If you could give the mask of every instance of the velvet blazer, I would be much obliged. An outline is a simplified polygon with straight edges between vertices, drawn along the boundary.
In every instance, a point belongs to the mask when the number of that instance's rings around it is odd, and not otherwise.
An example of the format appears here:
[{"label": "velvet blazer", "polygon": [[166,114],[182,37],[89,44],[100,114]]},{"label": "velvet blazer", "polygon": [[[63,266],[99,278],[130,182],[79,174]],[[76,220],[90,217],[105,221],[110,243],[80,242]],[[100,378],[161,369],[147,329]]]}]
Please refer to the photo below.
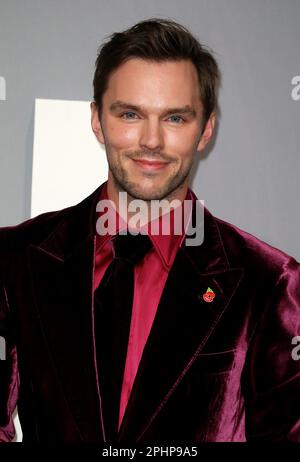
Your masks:
[{"label": "velvet blazer", "polygon": [[[300,332],[300,266],[295,259],[234,226],[215,217],[205,208],[204,213],[204,242],[198,246],[182,245],[179,249],[162,294],[152,328],[146,343],[118,437],[120,443],[182,442],[300,441],[300,362],[292,352]],[[0,336],[6,341],[6,359],[0,360],[0,441],[11,441],[14,435],[12,413],[17,403],[24,441],[75,442],[107,442],[101,404],[101,390],[99,386],[93,322],[93,281],[96,205],[101,187],[80,203],[59,211],[46,213],[18,225],[0,230]],[[212,302],[206,302],[203,296],[209,287],[216,294]],[[193,214],[197,213],[197,206],[193,206]]]}]

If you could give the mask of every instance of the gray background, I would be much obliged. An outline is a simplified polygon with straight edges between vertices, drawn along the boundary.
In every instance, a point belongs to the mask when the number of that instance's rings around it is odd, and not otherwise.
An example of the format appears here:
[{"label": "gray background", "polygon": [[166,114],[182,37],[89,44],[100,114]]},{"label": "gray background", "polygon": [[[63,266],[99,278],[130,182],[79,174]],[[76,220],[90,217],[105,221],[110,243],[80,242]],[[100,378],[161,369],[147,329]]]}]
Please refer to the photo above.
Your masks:
[{"label": "gray background", "polygon": [[298,178],[300,173],[299,144],[300,101],[293,101],[291,79],[300,73],[299,44],[300,0],[189,0],[185,1],[155,0],[0,0],[0,75],[5,77],[7,89],[6,101],[0,101],[0,225],[12,225],[29,218],[32,162],[34,98],[88,100],[92,98],[92,81],[96,51],[103,38],[114,31],[122,30],[140,20],[155,16],[175,19],[187,26],[203,42],[215,51],[223,76],[223,81],[219,99],[221,115],[215,140],[211,148],[195,161],[192,188],[214,214],[237,225],[273,245],[300,259],[299,237],[300,231]]}]

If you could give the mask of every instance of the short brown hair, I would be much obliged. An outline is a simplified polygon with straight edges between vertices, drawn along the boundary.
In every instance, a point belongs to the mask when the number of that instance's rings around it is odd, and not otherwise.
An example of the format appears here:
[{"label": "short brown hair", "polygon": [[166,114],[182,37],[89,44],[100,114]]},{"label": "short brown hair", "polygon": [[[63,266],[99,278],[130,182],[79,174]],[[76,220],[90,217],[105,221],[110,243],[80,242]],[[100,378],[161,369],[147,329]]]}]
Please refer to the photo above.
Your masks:
[{"label": "short brown hair", "polygon": [[100,113],[102,108],[102,97],[107,88],[109,75],[122,64],[132,58],[141,58],[146,60],[157,61],[191,60],[196,68],[198,75],[200,94],[204,110],[203,129],[212,111],[217,107],[217,91],[220,75],[217,63],[210,50],[202,45],[185,27],[175,21],[155,18],[151,18],[140,22],[123,32],[113,33],[99,49],[95,65],[95,70],[93,82],[94,90],[94,100]]}]

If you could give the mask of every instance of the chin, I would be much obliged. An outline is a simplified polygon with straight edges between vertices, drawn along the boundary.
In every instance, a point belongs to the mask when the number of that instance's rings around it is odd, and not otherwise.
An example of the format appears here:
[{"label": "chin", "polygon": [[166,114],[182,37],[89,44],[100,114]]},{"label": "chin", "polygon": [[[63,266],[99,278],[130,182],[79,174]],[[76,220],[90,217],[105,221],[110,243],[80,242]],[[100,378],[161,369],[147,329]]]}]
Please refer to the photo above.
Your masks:
[{"label": "chin", "polygon": [[133,198],[146,201],[157,200],[161,200],[166,198],[179,186],[172,187],[174,186],[172,181],[154,181],[150,181],[150,179],[141,178],[139,182],[138,178],[131,179],[128,174],[126,179],[115,176],[115,180],[117,180],[115,183],[120,191],[124,191]]},{"label": "chin", "polygon": [[131,189],[127,190],[127,193],[135,199],[138,199],[146,201],[154,200],[158,200],[162,199],[162,195],[157,192],[157,190],[151,191],[146,191],[139,188],[135,188],[137,189]]}]

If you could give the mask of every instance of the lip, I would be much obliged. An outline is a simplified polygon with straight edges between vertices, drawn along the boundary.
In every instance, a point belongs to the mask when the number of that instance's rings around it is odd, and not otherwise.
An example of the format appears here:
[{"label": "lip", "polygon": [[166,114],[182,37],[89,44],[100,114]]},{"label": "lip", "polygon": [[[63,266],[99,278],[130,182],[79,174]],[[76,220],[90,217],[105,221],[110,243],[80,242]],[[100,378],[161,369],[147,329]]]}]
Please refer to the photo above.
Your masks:
[{"label": "lip", "polygon": [[157,170],[161,169],[165,167],[169,164],[169,162],[153,161],[142,159],[132,159],[136,164],[145,169],[150,170]]}]

